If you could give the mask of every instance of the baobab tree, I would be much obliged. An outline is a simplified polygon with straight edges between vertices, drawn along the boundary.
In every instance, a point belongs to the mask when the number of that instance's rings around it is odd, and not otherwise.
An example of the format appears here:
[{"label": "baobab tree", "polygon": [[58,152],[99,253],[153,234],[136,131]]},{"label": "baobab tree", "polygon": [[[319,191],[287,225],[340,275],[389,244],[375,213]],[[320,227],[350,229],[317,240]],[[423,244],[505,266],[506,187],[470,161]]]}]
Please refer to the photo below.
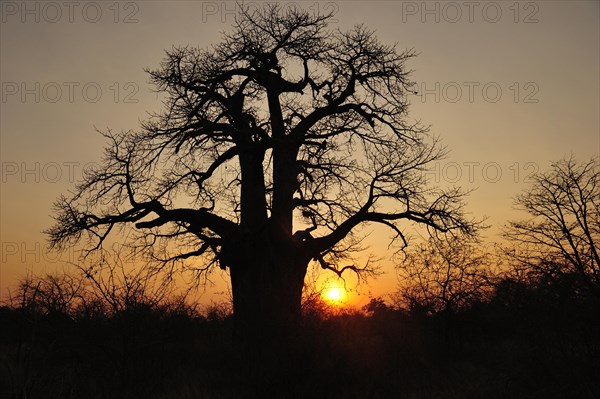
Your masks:
[{"label": "baobab tree", "polygon": [[423,172],[429,163],[443,156],[445,151],[427,129],[407,119],[408,96],[414,90],[405,64],[415,53],[380,43],[373,33],[361,25],[344,32],[328,28],[332,15],[314,15],[305,11],[272,5],[254,10],[242,9],[231,32],[224,34],[221,43],[210,48],[173,47],[157,70],[148,70],[152,82],[164,96],[165,110],[143,122],[139,131],[102,132],[108,141],[102,166],[89,173],[71,196],[57,199],[56,224],[47,231],[52,243],[59,248],[82,241],[88,250],[97,250],[121,226],[130,226],[135,233],[127,236],[135,250],[166,266],[188,264],[205,273],[216,265],[228,270],[231,279],[234,313],[239,338],[243,340],[284,335],[300,315],[303,280],[311,261],[337,274],[364,269],[360,263],[340,264],[344,250],[355,248],[358,228],[367,223],[386,225],[399,245],[406,245],[405,228],[412,223],[421,224],[434,231],[473,230],[475,225],[462,214],[463,194],[458,188],[444,191],[426,187]]}]

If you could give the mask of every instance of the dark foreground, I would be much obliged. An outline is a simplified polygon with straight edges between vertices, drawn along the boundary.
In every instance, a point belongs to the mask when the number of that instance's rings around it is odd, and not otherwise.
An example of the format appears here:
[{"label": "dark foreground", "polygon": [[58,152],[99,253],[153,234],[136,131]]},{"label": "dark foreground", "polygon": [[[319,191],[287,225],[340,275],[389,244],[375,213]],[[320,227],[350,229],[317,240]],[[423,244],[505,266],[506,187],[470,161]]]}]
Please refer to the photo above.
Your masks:
[{"label": "dark foreground", "polygon": [[242,398],[246,397],[325,398],[600,398],[600,360],[600,319],[597,306],[590,303],[513,286],[497,292],[490,302],[473,305],[468,311],[431,315],[418,311],[408,312],[391,308],[374,299],[363,313],[327,314],[309,308],[292,366],[269,371],[242,361],[232,342],[232,318],[216,309],[202,316],[185,307],[160,307],[137,304],[118,314],[107,315],[101,311],[81,311],[76,315],[44,311],[34,305],[0,307],[0,398],[182,398]]}]

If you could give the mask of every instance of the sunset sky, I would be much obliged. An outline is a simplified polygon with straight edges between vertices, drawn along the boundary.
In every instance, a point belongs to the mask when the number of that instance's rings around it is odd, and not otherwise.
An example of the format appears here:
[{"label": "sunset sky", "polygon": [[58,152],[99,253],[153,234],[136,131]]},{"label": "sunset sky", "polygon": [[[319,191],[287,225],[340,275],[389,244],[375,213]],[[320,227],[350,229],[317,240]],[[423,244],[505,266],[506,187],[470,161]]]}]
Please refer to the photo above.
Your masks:
[{"label": "sunset sky", "polygon": [[[442,185],[457,185],[476,190],[469,196],[467,210],[477,217],[487,216],[491,228],[484,233],[489,242],[498,240],[497,232],[507,220],[525,216],[512,209],[512,198],[527,187],[529,174],[547,169],[550,162],[573,154],[582,162],[600,153],[600,1],[477,2],[368,1],[322,2],[296,2],[315,12],[337,11],[335,25],[344,30],[359,22],[375,30],[381,42],[396,43],[400,49],[413,48],[419,55],[409,63],[418,94],[411,96],[411,117],[431,126],[451,152],[447,159],[431,167],[430,182]],[[11,286],[29,270],[40,273],[60,268],[64,263],[45,251],[46,239],[41,232],[52,224],[51,207],[56,197],[72,188],[86,166],[100,161],[104,140],[94,129],[135,130],[148,112],[161,110],[160,100],[151,90],[144,68],[156,68],[171,45],[208,46],[220,42],[220,32],[228,30],[238,9],[235,2],[150,1],[128,2],[1,2],[0,67],[2,90],[0,119],[2,180],[0,207],[1,233],[0,296],[4,297]],[[347,298],[352,303],[361,303],[369,295],[384,295],[393,291],[397,281],[393,269],[384,261],[385,274]],[[213,274],[214,287],[207,290],[204,301],[220,300],[216,293],[226,290],[226,275]],[[386,246],[373,244],[373,251],[383,251]],[[245,4],[260,7],[258,1]]]}]

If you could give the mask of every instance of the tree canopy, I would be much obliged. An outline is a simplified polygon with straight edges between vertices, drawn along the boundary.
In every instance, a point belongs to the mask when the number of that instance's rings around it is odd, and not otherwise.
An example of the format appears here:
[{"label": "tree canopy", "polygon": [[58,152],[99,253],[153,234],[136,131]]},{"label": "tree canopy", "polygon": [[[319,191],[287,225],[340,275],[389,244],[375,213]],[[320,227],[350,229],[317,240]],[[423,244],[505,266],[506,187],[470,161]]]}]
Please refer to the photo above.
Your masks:
[{"label": "tree canopy", "polygon": [[[165,110],[144,122],[139,132],[103,132],[109,142],[102,166],[88,174],[72,196],[58,199],[56,225],[48,230],[52,243],[59,246],[79,240],[85,232],[96,249],[117,224],[132,224],[143,234],[139,237],[157,258],[156,248],[164,248],[163,261],[173,261],[210,254],[210,259],[228,267],[227,241],[273,221],[284,238],[298,240],[309,254],[329,267],[326,255],[333,254],[356,227],[369,221],[389,226],[400,240],[406,241],[398,222],[406,220],[422,223],[441,231],[471,228],[460,213],[461,193],[457,190],[444,192],[427,189],[421,173],[428,163],[445,153],[426,129],[407,119],[407,94],[413,92],[406,63],[415,53],[380,43],[371,31],[360,25],[346,32],[327,29],[331,15],[314,15],[293,8],[283,15],[279,6],[269,6],[251,13],[246,9],[220,44],[207,49],[192,47],[173,47],[159,68],[148,72],[158,91],[165,94]],[[303,227],[292,228],[294,215],[305,222]],[[170,241],[180,247],[175,252],[165,244]]]}]

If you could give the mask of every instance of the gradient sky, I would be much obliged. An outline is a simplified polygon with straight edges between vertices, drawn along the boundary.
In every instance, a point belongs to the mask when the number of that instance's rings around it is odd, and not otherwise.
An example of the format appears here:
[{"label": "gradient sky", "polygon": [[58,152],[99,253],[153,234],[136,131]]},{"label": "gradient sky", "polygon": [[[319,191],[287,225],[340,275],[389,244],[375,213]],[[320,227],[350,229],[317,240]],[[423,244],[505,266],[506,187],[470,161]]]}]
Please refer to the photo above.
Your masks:
[{"label": "gradient sky", "polygon": [[[337,11],[337,24],[342,30],[360,22],[375,30],[381,41],[416,50],[420,55],[409,63],[419,94],[412,96],[412,117],[430,125],[451,151],[449,157],[433,167],[430,180],[439,184],[456,184],[475,191],[469,196],[467,209],[475,216],[487,216],[492,228],[485,233],[489,241],[497,240],[498,229],[508,220],[524,216],[512,209],[512,198],[526,187],[529,173],[545,170],[551,161],[573,154],[581,161],[600,154],[600,1],[478,2],[370,2],[296,2],[314,11]],[[46,241],[41,231],[51,225],[51,204],[59,194],[66,193],[81,176],[85,165],[99,161],[104,141],[93,129],[135,130],[148,111],[160,110],[160,101],[150,89],[144,69],[158,67],[165,50],[173,45],[208,46],[219,41],[221,31],[228,30],[236,15],[235,2],[148,1],[130,2],[21,2],[5,1],[1,3],[0,54],[0,76],[2,91],[0,118],[2,180],[0,206],[1,235],[0,296],[4,297],[11,286],[28,270],[38,273],[62,267],[55,254],[45,254]],[[394,290],[397,278],[390,267],[383,268],[388,272],[360,290],[362,301],[368,294],[383,295]],[[216,284],[205,296],[207,302],[216,298],[213,293],[225,290],[226,275],[216,274],[213,278]],[[261,3],[245,2],[255,7]]]}]

